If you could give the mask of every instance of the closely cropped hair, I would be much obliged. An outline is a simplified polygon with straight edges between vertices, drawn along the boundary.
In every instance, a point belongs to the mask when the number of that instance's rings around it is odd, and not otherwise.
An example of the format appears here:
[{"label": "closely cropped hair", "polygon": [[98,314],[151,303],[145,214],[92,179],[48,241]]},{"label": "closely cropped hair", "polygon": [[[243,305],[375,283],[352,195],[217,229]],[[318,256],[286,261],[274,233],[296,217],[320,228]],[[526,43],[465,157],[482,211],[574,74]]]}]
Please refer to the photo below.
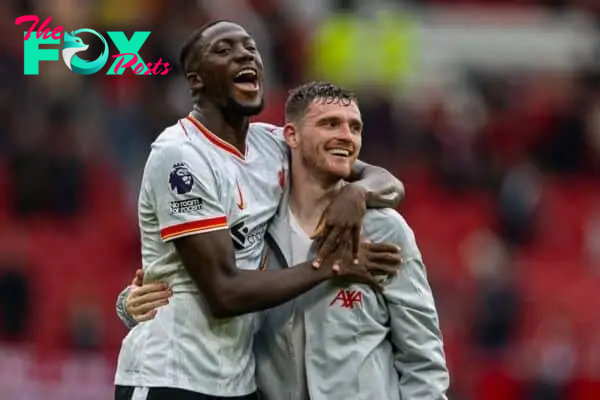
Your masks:
[{"label": "closely cropped hair", "polygon": [[345,106],[350,105],[353,101],[357,102],[355,94],[328,82],[310,82],[292,89],[288,94],[285,107],[285,115],[286,121],[297,121],[304,117],[309,105],[316,100],[322,101],[327,104],[336,103],[340,103]]},{"label": "closely cropped hair", "polygon": [[179,63],[181,70],[184,75],[188,73],[188,67],[194,55],[193,50],[202,37],[203,33],[209,28],[219,23],[224,22],[231,22],[227,20],[214,20],[204,24],[199,28],[193,31],[187,39],[182,48],[180,52]]}]

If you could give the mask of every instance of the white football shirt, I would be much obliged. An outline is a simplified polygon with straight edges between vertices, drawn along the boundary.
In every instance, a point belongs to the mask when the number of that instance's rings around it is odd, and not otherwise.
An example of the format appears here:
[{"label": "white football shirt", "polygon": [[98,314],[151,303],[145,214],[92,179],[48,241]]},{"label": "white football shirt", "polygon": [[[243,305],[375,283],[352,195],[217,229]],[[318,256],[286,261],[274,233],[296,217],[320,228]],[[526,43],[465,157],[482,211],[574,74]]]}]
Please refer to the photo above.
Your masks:
[{"label": "white football shirt", "polygon": [[123,341],[115,379],[116,385],[178,388],[215,396],[240,396],[256,391],[252,345],[256,314],[249,314],[227,319],[215,319],[211,316],[205,301],[184,267],[172,241],[188,235],[199,234],[221,229],[229,229],[234,245],[237,268],[258,270],[264,247],[264,236],[269,221],[275,214],[285,186],[288,167],[288,150],[281,136],[281,129],[267,124],[250,124],[244,153],[214,135],[191,115],[162,132],[154,143],[144,170],[138,206],[145,282],[161,281],[171,285],[174,294],[167,306],[161,307],[153,320],[136,325]]}]

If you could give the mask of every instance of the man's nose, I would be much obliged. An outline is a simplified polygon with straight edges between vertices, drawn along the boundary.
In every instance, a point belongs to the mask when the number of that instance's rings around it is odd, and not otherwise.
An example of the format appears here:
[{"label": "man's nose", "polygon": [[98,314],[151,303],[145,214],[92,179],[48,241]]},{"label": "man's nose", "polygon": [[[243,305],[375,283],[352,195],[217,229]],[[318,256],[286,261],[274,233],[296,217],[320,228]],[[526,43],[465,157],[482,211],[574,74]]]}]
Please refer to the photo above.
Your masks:
[{"label": "man's nose", "polygon": [[353,134],[351,129],[348,123],[345,123],[341,124],[336,135],[338,139],[350,141],[354,140],[353,139]]},{"label": "man's nose", "polygon": [[243,46],[239,46],[235,54],[235,60],[239,62],[243,62],[254,61],[255,57],[254,53],[247,49]]}]

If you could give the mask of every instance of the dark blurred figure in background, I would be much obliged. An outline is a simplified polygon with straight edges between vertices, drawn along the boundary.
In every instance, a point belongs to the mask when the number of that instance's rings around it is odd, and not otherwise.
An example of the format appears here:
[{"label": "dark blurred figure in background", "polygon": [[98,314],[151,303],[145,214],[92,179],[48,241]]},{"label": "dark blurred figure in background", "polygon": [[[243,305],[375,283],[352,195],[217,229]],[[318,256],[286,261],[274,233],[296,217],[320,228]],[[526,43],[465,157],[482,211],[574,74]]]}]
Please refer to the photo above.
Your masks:
[{"label": "dark blurred figure in background", "polygon": [[75,350],[82,351],[96,351],[100,350],[103,343],[103,316],[97,302],[84,293],[81,293],[73,303],[70,312],[70,322],[69,320],[70,334],[69,343]]},{"label": "dark blurred figure in background", "polygon": [[559,316],[551,316],[540,327],[537,333],[537,342],[531,352],[532,358],[529,383],[526,388],[526,394],[530,400],[565,400],[569,398],[569,387],[573,382],[573,376],[577,361],[576,353],[571,332],[568,322]]},{"label": "dark blurred figure in background", "polygon": [[1,336],[11,341],[21,341],[26,338],[29,326],[31,315],[31,290],[28,279],[25,273],[25,263],[17,258],[2,258],[0,261],[0,308],[2,317],[1,322],[2,332]]},{"label": "dark blurred figure in background", "polygon": [[83,177],[85,172],[82,164],[76,155],[75,141],[76,133],[73,118],[69,113],[65,105],[55,107],[49,110],[47,115],[48,135],[35,142],[28,141],[26,137],[15,137],[11,152],[8,157],[9,186],[12,198],[11,205],[16,215],[25,218],[37,215],[52,215],[62,217],[72,217],[79,211],[83,200]]},{"label": "dark blurred figure in background", "polygon": [[521,299],[516,287],[512,274],[513,263],[510,252],[501,239],[491,232],[483,231],[472,235],[467,242],[467,261],[475,279],[475,286],[472,331],[472,337],[481,355],[485,358],[493,359],[502,356],[503,352],[508,348],[515,338],[517,326],[521,317]]},{"label": "dark blurred figure in background", "polygon": [[536,220],[538,208],[541,196],[541,188],[540,175],[535,166],[529,163],[520,163],[508,171],[502,182],[499,195],[499,215],[502,235],[509,246],[521,246],[530,243],[534,238],[536,227]]}]

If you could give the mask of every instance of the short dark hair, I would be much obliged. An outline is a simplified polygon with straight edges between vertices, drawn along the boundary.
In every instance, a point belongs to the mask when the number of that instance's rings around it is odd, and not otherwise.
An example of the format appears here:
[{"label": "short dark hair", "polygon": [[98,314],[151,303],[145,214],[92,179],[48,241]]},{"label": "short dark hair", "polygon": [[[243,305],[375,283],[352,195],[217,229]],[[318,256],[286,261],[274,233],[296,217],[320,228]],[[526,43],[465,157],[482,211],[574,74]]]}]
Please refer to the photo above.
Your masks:
[{"label": "short dark hair", "polygon": [[344,105],[350,105],[352,101],[357,102],[356,95],[352,92],[348,91],[329,82],[310,82],[301,85],[289,91],[285,106],[285,115],[286,121],[296,121],[300,119],[305,115],[309,105],[315,100],[320,99],[329,104],[334,103],[341,103]]},{"label": "short dark hair", "polygon": [[227,20],[217,19],[206,23],[199,28],[195,30],[189,35],[182,48],[180,52],[179,63],[181,70],[184,75],[187,74],[191,58],[194,54],[193,50],[201,39],[205,31],[209,28],[220,23],[225,22],[232,22]]}]

